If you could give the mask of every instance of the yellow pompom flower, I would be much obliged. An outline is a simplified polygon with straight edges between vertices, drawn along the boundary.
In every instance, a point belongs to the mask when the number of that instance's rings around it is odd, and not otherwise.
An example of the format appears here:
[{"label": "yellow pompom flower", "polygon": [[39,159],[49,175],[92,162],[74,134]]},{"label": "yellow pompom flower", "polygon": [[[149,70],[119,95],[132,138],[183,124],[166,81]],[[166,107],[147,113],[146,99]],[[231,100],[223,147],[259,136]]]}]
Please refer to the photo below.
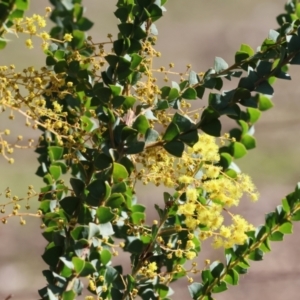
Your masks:
[{"label": "yellow pompom flower", "polygon": [[193,202],[197,200],[198,194],[196,189],[194,188],[188,188],[186,192],[186,194],[187,200],[192,201],[193,201]]},{"label": "yellow pompom flower", "polygon": [[25,42],[26,47],[30,49],[34,48],[33,47],[33,44],[31,39],[27,39]]},{"label": "yellow pompom flower", "polygon": [[189,251],[185,253],[185,257],[189,260],[191,260],[195,258],[196,257],[196,253],[193,251]]},{"label": "yellow pompom flower", "polygon": [[69,42],[71,42],[73,38],[74,37],[70,34],[67,34],[67,32],[64,36],[64,41]]}]

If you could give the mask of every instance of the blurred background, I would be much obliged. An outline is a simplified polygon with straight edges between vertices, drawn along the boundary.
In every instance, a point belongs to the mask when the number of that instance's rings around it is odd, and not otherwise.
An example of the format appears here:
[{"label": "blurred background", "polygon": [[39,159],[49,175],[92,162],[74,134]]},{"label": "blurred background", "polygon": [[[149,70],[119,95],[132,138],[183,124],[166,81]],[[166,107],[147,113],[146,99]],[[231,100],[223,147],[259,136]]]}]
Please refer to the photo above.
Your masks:
[{"label": "blurred background", "polygon": [[[206,1],[202,0],[172,0],[167,3],[165,17],[157,22],[159,33],[157,49],[162,52],[162,58],[158,59],[157,66],[166,66],[171,62],[175,63],[175,69],[180,72],[185,70],[185,66],[190,62],[194,71],[205,71],[214,64],[214,56],[220,56],[230,64],[234,62],[234,54],[239,48],[241,43],[246,43],[256,49],[267,36],[270,28],[277,28],[276,16],[282,12],[286,0],[254,0],[250,1],[230,0],[225,1],[217,0]],[[261,224],[264,219],[264,214],[272,211],[284,196],[292,191],[300,178],[299,161],[300,140],[299,136],[300,120],[300,102],[299,67],[294,66],[290,68],[291,82],[281,80],[275,83],[274,108],[264,113],[256,128],[257,148],[250,151],[246,158],[236,161],[243,171],[251,175],[261,194],[260,201],[254,204],[247,199],[243,200],[238,211],[255,225]],[[17,218],[11,218],[6,226],[0,225],[0,300],[13,293],[16,300],[40,299],[36,291],[46,284],[41,272],[47,267],[40,256],[47,242],[40,236],[39,220],[27,218],[27,226],[20,226]],[[298,288],[300,284],[300,224],[294,224],[294,234],[286,237],[284,242],[271,244],[273,251],[266,255],[263,262],[252,262],[250,272],[241,278],[239,286],[229,287],[228,291],[214,296],[219,300],[240,299],[249,300],[261,298],[275,300],[299,298]],[[32,176],[37,168],[36,156],[32,150],[14,151],[15,165],[10,165],[0,156],[0,193],[10,186],[13,195],[21,196],[26,194],[28,185],[32,183],[37,191],[42,184],[41,179]],[[105,41],[108,33],[116,34],[117,21],[113,14],[116,1],[100,1],[84,0],[84,4],[87,8],[86,14],[95,24],[90,33],[95,41]],[[42,67],[44,60],[37,42],[34,49],[28,51],[24,46],[24,38],[16,38],[9,36],[13,40],[0,54],[0,65],[8,65],[14,63],[19,71],[28,66]],[[19,118],[12,122],[8,119],[7,114],[0,114],[0,130],[11,128],[11,139],[15,141],[17,134],[23,134],[26,139],[37,138],[38,133],[31,130],[23,130],[25,119]],[[157,188],[154,193],[153,186],[141,187],[137,190],[139,201],[151,206],[160,199],[164,188]],[[203,250],[197,260],[201,266],[206,258],[223,260],[222,251],[212,251],[208,243],[203,243]],[[175,283],[172,287],[177,293],[171,299],[190,299],[187,289],[187,282],[184,278],[180,283]],[[38,13],[43,14],[45,7],[49,5],[48,1],[31,1],[31,10],[27,14]],[[229,89],[235,87],[238,81],[226,82],[223,89]],[[37,200],[33,199],[30,203],[32,211],[36,211]],[[200,106],[206,105],[207,91],[205,97],[196,104]],[[119,256],[114,263],[119,264],[124,257]],[[5,198],[0,196],[0,205],[5,203]]]}]

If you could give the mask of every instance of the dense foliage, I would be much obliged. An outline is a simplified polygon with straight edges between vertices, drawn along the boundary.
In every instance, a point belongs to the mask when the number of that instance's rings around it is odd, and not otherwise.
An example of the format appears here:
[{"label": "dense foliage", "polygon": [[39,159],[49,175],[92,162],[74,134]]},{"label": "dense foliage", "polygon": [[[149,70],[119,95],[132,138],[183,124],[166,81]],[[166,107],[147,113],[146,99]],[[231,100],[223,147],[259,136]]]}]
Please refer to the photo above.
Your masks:
[{"label": "dense foliage", "polygon": [[[230,207],[237,206],[245,193],[252,201],[256,201],[259,195],[249,176],[241,172],[233,161],[246,155],[248,150],[255,148],[254,127],[262,112],[272,107],[273,84],[277,78],[289,80],[288,65],[300,65],[300,4],[294,0],[286,4],[284,13],[277,17],[279,28],[272,30],[256,51],[244,43],[234,55],[234,64],[230,66],[220,57],[215,58],[214,67],[203,73],[195,72],[189,64],[184,72],[175,73],[173,64],[157,69],[153,68],[153,61],[162,55],[155,48],[158,31],[154,23],[164,15],[166,0],[118,0],[114,14],[119,21],[117,38],[107,35],[107,41],[100,42],[85,34],[94,24],[84,16],[84,8],[80,0],[59,1],[51,0],[52,8],[46,8],[46,16],[35,15],[28,17],[23,16],[29,5],[29,0],[0,0],[0,48],[5,49],[8,34],[27,34],[26,47],[34,47],[33,37],[40,38],[45,57],[45,66],[39,70],[29,67],[20,72],[13,66],[0,66],[0,104],[2,111],[9,110],[11,120],[17,111],[25,116],[27,125],[42,132],[37,145],[30,141],[28,147],[36,149],[39,164],[36,175],[42,177],[44,184],[38,192],[30,185],[26,197],[12,196],[9,187],[4,196],[10,201],[2,206],[2,223],[6,224],[11,216],[20,217],[20,224],[26,224],[25,216],[31,215],[41,219],[44,237],[48,243],[42,257],[49,268],[42,272],[48,283],[39,292],[41,299],[74,299],[84,291],[82,278],[87,276],[90,295],[84,299],[132,299],[138,296],[142,299],[172,299],[171,282],[185,279],[192,299],[212,299],[212,295],[226,290],[228,284],[237,286],[240,275],[247,273],[250,260],[261,260],[264,254],[270,251],[270,241],[281,241],[284,235],[292,232],[292,222],[300,219],[300,187],[284,198],[275,211],[266,215],[265,224],[256,228],[239,215],[230,212]],[[161,185],[174,190],[172,194],[165,192],[162,196],[164,204],[151,203],[146,207],[138,203],[136,185],[138,181],[156,186]],[[198,268],[196,260],[201,251],[201,241],[211,239],[213,247],[225,249],[226,263],[207,261],[205,269]],[[4,138],[11,130],[5,129],[0,131],[0,148],[2,156],[10,163],[14,163],[13,147],[22,147],[22,136],[17,136],[18,143],[12,144]],[[123,250],[130,253],[131,271],[125,275],[122,266],[114,265],[114,257]],[[40,205],[37,213],[21,212],[21,203],[26,202],[25,208],[30,209],[29,200],[37,196]],[[236,127],[226,133],[222,132],[221,115],[236,121]],[[224,80],[236,80],[236,89],[221,92]],[[156,219],[146,223],[147,210],[154,205],[157,212]],[[202,98],[208,98],[208,106],[202,107],[190,104]],[[48,16],[55,25],[49,32],[44,31]],[[171,75],[177,74],[178,82],[168,80]],[[224,225],[224,216],[232,221],[229,225]],[[13,207],[12,212],[5,214],[10,203]]]}]

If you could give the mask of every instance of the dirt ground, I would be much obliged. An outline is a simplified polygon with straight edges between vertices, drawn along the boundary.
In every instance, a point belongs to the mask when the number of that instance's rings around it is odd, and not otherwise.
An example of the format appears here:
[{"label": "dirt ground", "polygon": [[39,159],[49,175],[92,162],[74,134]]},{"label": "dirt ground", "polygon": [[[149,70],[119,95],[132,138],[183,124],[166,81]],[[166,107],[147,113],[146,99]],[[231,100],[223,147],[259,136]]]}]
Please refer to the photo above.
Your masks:
[{"label": "dirt ground", "polygon": [[[196,72],[205,71],[213,65],[214,57],[219,56],[225,59],[230,65],[234,60],[234,54],[242,43],[250,44],[255,50],[267,36],[270,29],[277,27],[275,16],[282,12],[285,0],[258,0],[246,1],[230,0],[224,1],[188,0],[170,0],[166,6],[167,10],[164,18],[156,24],[160,33],[157,47],[163,54],[157,66],[174,62],[177,70],[181,71],[185,69],[186,64],[190,63]],[[256,129],[257,149],[251,151],[246,158],[237,162],[244,172],[250,174],[257,185],[261,195],[259,202],[254,204],[245,199],[238,211],[257,226],[263,222],[264,214],[274,210],[284,196],[293,190],[300,178],[299,163],[300,140],[299,135],[300,120],[299,115],[300,107],[299,96],[300,90],[299,79],[300,69],[294,65],[290,71],[293,81],[279,81],[275,84],[274,109],[264,113]],[[40,256],[46,244],[39,232],[39,220],[27,219],[28,225],[21,227],[16,220],[11,220],[7,226],[0,226],[0,299],[4,299],[9,294],[14,294],[16,300],[38,299],[37,290],[46,284],[41,273],[46,267]],[[238,287],[230,287],[228,291],[215,296],[217,300],[288,299],[299,299],[300,273],[299,253],[300,249],[300,224],[295,224],[293,235],[287,236],[283,242],[271,244],[273,251],[261,262],[253,262],[249,274],[241,277]],[[15,194],[20,195],[26,193],[28,184],[33,184],[37,189],[41,183],[39,179],[31,177],[37,167],[35,155],[28,150],[16,153],[17,164],[10,166],[0,157],[0,192],[9,185]],[[97,40],[104,41],[108,33],[116,33],[116,20],[113,15],[115,1],[97,1],[87,0],[82,2],[88,7],[87,14],[96,24],[90,34]],[[25,50],[20,53],[22,38],[17,42],[12,43],[0,54],[0,65],[14,63],[20,70],[29,65],[35,65],[39,58],[43,62],[39,49]],[[145,204],[161,198],[163,189],[159,187],[154,195],[152,187],[138,189],[138,199]],[[171,299],[189,299],[185,280],[172,286],[176,293]],[[214,252],[207,244],[198,259],[201,263],[207,258],[222,259],[222,252]],[[8,119],[0,115],[0,130],[13,125],[13,133],[18,134],[23,121],[7,124]],[[47,1],[32,1],[32,10],[42,12],[44,7],[49,5]],[[231,89],[237,82],[227,82],[224,89]],[[200,106],[205,105],[206,99],[196,103]],[[31,202],[33,212],[38,204]],[[124,261],[128,257],[118,257],[119,261]],[[0,204],[6,200],[0,197]],[[26,132],[25,136],[29,136],[30,132]]]}]

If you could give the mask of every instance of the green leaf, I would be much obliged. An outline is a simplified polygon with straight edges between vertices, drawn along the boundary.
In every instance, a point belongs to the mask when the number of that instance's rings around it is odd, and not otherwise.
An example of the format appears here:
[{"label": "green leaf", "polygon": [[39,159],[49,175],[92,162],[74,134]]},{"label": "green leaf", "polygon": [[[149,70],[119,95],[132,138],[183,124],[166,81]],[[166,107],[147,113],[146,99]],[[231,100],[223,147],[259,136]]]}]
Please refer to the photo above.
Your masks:
[{"label": "green leaf", "polygon": [[75,292],[72,290],[68,291],[63,292],[62,296],[62,300],[74,300],[76,296]]},{"label": "green leaf", "polygon": [[290,206],[286,198],[283,198],[282,201],[282,206],[284,210],[286,213],[290,213]]},{"label": "green leaf", "polygon": [[110,266],[107,266],[105,276],[105,280],[108,285],[109,285],[117,278],[119,274],[117,270],[114,268]]},{"label": "green leaf", "polygon": [[229,154],[225,152],[221,152],[223,153],[220,153],[220,160],[219,164],[226,170],[230,165],[232,161],[232,156]]},{"label": "green leaf", "polygon": [[49,167],[49,171],[54,180],[58,180],[62,174],[62,171],[60,166],[56,166],[52,165]]},{"label": "green leaf", "polygon": [[138,132],[142,134],[146,134],[148,128],[150,128],[150,127],[149,123],[147,119],[144,115],[139,115],[135,120],[132,126],[132,128],[136,129]]},{"label": "green leaf", "polygon": [[225,171],[225,174],[231,178],[235,179],[236,177],[237,179],[237,172],[236,171],[232,169],[229,169]]},{"label": "green leaf", "polygon": [[50,158],[51,162],[58,160],[60,160],[62,158],[64,149],[63,147],[54,146],[50,146],[49,148],[48,146],[48,154]]},{"label": "green leaf", "polygon": [[113,85],[109,85],[110,88],[113,96],[118,96],[120,95],[122,91],[122,87],[121,86]]},{"label": "green leaf", "polygon": [[296,6],[296,14],[298,19],[300,19],[300,3],[297,3]]},{"label": "green leaf", "polygon": [[83,130],[89,133],[90,132],[91,132],[98,127],[93,121],[92,118],[85,116],[83,116],[79,119],[81,119],[81,126],[82,130]]},{"label": "green leaf", "polygon": [[112,193],[125,193],[127,189],[127,186],[125,182],[121,182],[119,183],[113,184],[112,189],[111,188]]},{"label": "green leaf", "polygon": [[179,139],[186,144],[191,147],[196,143],[197,143],[199,138],[197,129],[194,129],[187,133],[184,133],[179,136]]},{"label": "green leaf", "polygon": [[80,202],[80,198],[71,196],[68,196],[64,198],[59,202],[60,205],[64,210],[67,214],[72,215],[76,210],[77,209]]},{"label": "green leaf", "polygon": [[124,100],[123,106],[125,109],[126,110],[130,109],[131,108],[132,108],[136,101],[137,100],[133,97],[127,96],[129,97],[125,97],[125,102]]},{"label": "green leaf", "polygon": [[112,165],[112,161],[111,157],[103,153],[98,153],[95,158],[94,161],[94,166],[99,170],[103,170],[108,168]]},{"label": "green leaf", "polygon": [[194,85],[198,83],[199,82],[198,80],[198,76],[196,72],[191,70],[189,74],[189,78],[188,82],[190,85]]},{"label": "green leaf", "polygon": [[0,38],[0,50],[4,49],[6,47],[7,43],[6,41]]},{"label": "green leaf", "polygon": [[224,281],[220,281],[222,282],[215,284],[212,290],[213,293],[220,293],[227,290],[228,289],[226,283]]},{"label": "green leaf", "polygon": [[241,120],[236,121],[238,122],[238,123],[241,127],[241,134],[243,135],[248,133],[249,127],[248,125],[245,121]]},{"label": "green leaf", "polygon": [[271,251],[270,245],[269,238],[268,238],[264,240],[262,244],[261,244],[259,248],[265,253],[267,253]]},{"label": "green leaf", "polygon": [[133,205],[131,208],[132,212],[145,212],[146,208],[144,205],[136,204],[137,205]]},{"label": "green leaf", "polygon": [[188,288],[189,292],[193,300],[197,300],[202,294],[203,286],[203,284],[195,282],[188,286]]},{"label": "green leaf", "polygon": [[83,181],[79,179],[75,178],[71,178],[70,181],[70,183],[74,192],[77,197],[80,197],[84,191],[85,185]]},{"label": "green leaf", "polygon": [[274,91],[273,87],[267,82],[269,81],[263,81],[263,82],[259,84],[259,85],[255,90],[256,92],[271,96],[273,95]]},{"label": "green leaf", "polygon": [[47,264],[51,267],[55,268],[56,267],[59,260],[59,257],[63,254],[63,250],[62,247],[56,246],[55,247],[54,243],[52,243],[48,245],[47,248],[42,256],[42,257],[46,264]]},{"label": "green leaf", "polygon": [[83,239],[76,241],[74,248],[75,254],[79,257],[84,257],[85,255],[89,255],[90,251],[89,245],[89,241],[86,239]]},{"label": "green leaf", "polygon": [[256,147],[256,141],[254,137],[247,134],[242,136],[241,142],[245,147],[248,150],[252,149]]},{"label": "green leaf", "polygon": [[100,224],[104,224],[110,222],[114,219],[115,216],[111,209],[112,208],[102,206],[98,208],[96,212],[96,215],[98,219]]},{"label": "green leaf", "polygon": [[202,99],[205,91],[205,87],[203,86],[198,86],[196,87],[197,97],[200,99]]},{"label": "green leaf", "polygon": [[47,298],[50,300],[59,300],[58,297],[56,297],[50,288],[47,288]]},{"label": "green leaf", "polygon": [[83,31],[77,30],[73,30],[72,34],[73,36],[73,40],[72,38],[71,44],[74,49],[79,49],[84,46],[85,39],[85,35]]},{"label": "green leaf", "polygon": [[180,141],[172,141],[168,142],[163,146],[166,151],[172,155],[177,157],[181,157],[184,150],[184,143]]},{"label": "green leaf", "polygon": [[261,239],[267,232],[266,226],[260,226],[256,229],[255,233],[255,237],[257,241],[261,240]]},{"label": "green leaf", "polygon": [[282,233],[285,234],[291,234],[293,231],[293,224],[290,222],[286,222],[280,226],[278,230]]},{"label": "green leaf", "polygon": [[200,129],[205,133],[212,136],[219,137],[221,134],[221,123],[219,119],[214,119],[204,123],[203,122],[200,126]]},{"label": "green leaf", "polygon": [[248,259],[255,261],[259,261],[263,259],[263,255],[264,255],[263,251],[261,249],[257,248],[248,255]]},{"label": "green leaf", "polygon": [[71,237],[75,240],[73,241],[77,241],[81,239],[85,239],[88,238],[89,234],[89,227],[85,225],[81,225],[83,226],[78,226],[74,228],[71,232]]},{"label": "green leaf", "polygon": [[103,200],[106,194],[106,186],[104,181],[100,179],[96,179],[98,180],[94,180],[87,188],[87,189],[89,192],[87,199],[86,197],[86,202],[88,205],[95,206],[99,206]]},{"label": "green leaf", "polygon": [[142,141],[138,141],[136,142],[130,143],[127,148],[126,150],[126,154],[136,154],[140,153],[144,150],[145,144],[146,143]]},{"label": "green leaf", "polygon": [[291,220],[294,221],[300,221],[300,210],[296,211],[296,212],[292,214]]},{"label": "green leaf", "polygon": [[97,225],[99,226],[100,234],[103,236],[108,237],[114,234],[114,232],[111,222],[107,222],[107,223]]},{"label": "green leaf", "polygon": [[134,52],[131,56],[132,60],[131,61],[131,69],[135,69],[139,66],[143,59],[143,57],[135,53]]},{"label": "green leaf", "polygon": [[239,87],[239,88],[236,89],[233,96],[233,100],[236,102],[237,102],[242,99],[247,99],[251,97],[251,94],[249,90],[248,89]]},{"label": "green leaf", "polygon": [[203,282],[211,282],[215,279],[214,278],[212,275],[210,270],[203,270],[201,273],[201,277]]},{"label": "green leaf", "polygon": [[124,44],[125,42],[123,38],[121,39],[116,40],[113,42],[113,46],[114,52],[115,52],[117,56],[121,56],[123,53],[125,47]]},{"label": "green leaf", "polygon": [[270,241],[282,241],[284,236],[284,234],[278,231],[277,231],[273,233],[269,238]]},{"label": "green leaf", "polygon": [[269,31],[268,38],[268,39],[274,41],[272,42],[276,42],[279,35],[279,32],[272,29]]},{"label": "green leaf", "polygon": [[260,61],[258,66],[257,67],[257,72],[260,77],[268,76],[269,75],[271,71],[273,66],[271,65],[274,65],[270,62],[266,61]]},{"label": "green leaf", "polygon": [[56,51],[55,51],[54,55],[55,59],[59,61],[61,60],[66,61],[64,60],[65,58],[65,51],[63,50],[58,50]]},{"label": "green leaf", "polygon": [[96,271],[93,265],[89,262],[87,262],[77,257],[73,257],[72,260],[72,262],[74,265],[75,272],[80,276],[83,277],[85,277],[92,274]]},{"label": "green leaf", "polygon": [[94,237],[98,237],[100,234],[100,230],[99,225],[98,225],[94,223],[90,222],[89,224],[88,237],[89,240]]},{"label": "green leaf", "polygon": [[95,24],[88,19],[84,17],[83,17],[81,18],[77,21],[77,23],[78,29],[82,31],[87,31],[92,28],[92,26]]},{"label": "green leaf", "polygon": [[16,8],[24,11],[28,9],[29,7],[29,0],[16,0],[15,2]]},{"label": "green leaf", "polygon": [[243,61],[249,58],[249,54],[247,52],[241,51],[237,51],[235,54],[235,63],[239,64]]},{"label": "green leaf", "polygon": [[196,100],[197,98],[197,93],[195,89],[190,87],[188,88],[183,92],[181,96],[182,96],[183,99],[192,100]]},{"label": "green leaf", "polygon": [[132,138],[137,136],[138,132],[137,130],[132,128],[132,127],[125,126],[125,128],[124,126],[121,133],[121,137],[122,141],[126,141],[128,138]]},{"label": "green leaf", "polygon": [[51,66],[55,65],[57,61],[55,59],[53,56],[49,55],[50,56],[47,56],[46,60],[46,64],[47,66]]},{"label": "green leaf", "polygon": [[168,101],[172,101],[177,99],[178,97],[179,99],[179,90],[175,88],[171,88],[168,96]]},{"label": "green leaf", "polygon": [[162,10],[159,6],[155,4],[151,4],[147,9],[151,18],[152,22],[155,22],[156,21],[163,16]]},{"label": "green leaf", "polygon": [[260,94],[259,97],[259,107],[260,111],[265,111],[273,107],[273,103],[270,99],[270,98],[264,95]]},{"label": "green leaf", "polygon": [[63,73],[67,71],[68,66],[66,61],[64,60],[60,60],[62,61],[59,61],[55,64],[54,69],[55,73]]},{"label": "green leaf", "polygon": [[203,112],[201,116],[201,120],[199,124],[199,128],[204,132],[210,135],[215,136],[220,136],[221,132],[221,123],[219,119],[218,120],[219,115],[218,113],[214,111],[211,107],[207,107]]},{"label": "green leaf", "polygon": [[73,264],[70,260],[65,257],[60,257],[59,259],[62,261],[65,266],[71,270],[72,270],[74,269],[74,265]]},{"label": "green leaf", "polygon": [[147,144],[152,143],[157,141],[159,137],[159,133],[155,130],[151,128],[148,128],[148,129],[145,135],[145,143]]},{"label": "green leaf", "polygon": [[165,100],[158,100],[156,110],[164,110],[169,108],[169,103]]},{"label": "green leaf", "polygon": [[144,249],[144,245],[142,241],[138,239],[136,239],[131,242],[130,243],[127,248],[128,249],[125,249],[131,253],[140,254],[142,253]]},{"label": "green leaf", "polygon": [[171,122],[167,128],[163,136],[163,140],[167,141],[171,141],[175,138],[180,134],[180,131],[178,127],[175,123]]},{"label": "green leaf", "polygon": [[247,154],[247,150],[243,144],[239,142],[234,142],[230,144],[229,148],[231,152],[231,155],[236,159],[240,158],[246,155]]},{"label": "green leaf", "polygon": [[106,202],[106,204],[107,206],[113,208],[111,209],[116,208],[120,208],[120,207],[125,201],[124,196],[120,193],[113,193],[110,197]]},{"label": "green leaf", "polygon": [[256,109],[257,108],[248,107],[247,109],[248,119],[251,124],[253,124],[257,122],[261,115],[261,114],[260,110]]},{"label": "green leaf", "polygon": [[172,120],[173,123],[177,125],[180,131],[181,132],[185,132],[189,130],[193,125],[193,124],[189,118],[180,114],[176,112],[173,117]]},{"label": "green leaf", "polygon": [[129,175],[130,173],[131,175],[131,173],[135,168],[134,164],[133,163],[128,157],[124,156],[123,156],[120,161],[121,164],[124,165]]},{"label": "green leaf", "polygon": [[241,44],[240,49],[240,51],[247,53],[249,56],[253,56],[255,53],[254,51],[249,45],[245,44]]},{"label": "green leaf", "polygon": [[130,68],[130,61],[123,57],[119,57],[119,62],[117,66],[116,73],[120,81],[121,80],[127,78],[132,72],[132,70]]},{"label": "green leaf", "polygon": [[101,252],[100,256],[101,258],[101,262],[103,265],[107,265],[111,260],[112,255],[110,251],[106,249],[103,249]]},{"label": "green leaf", "polygon": [[239,279],[239,274],[233,269],[229,269],[226,273],[224,280],[225,281],[229,284],[234,285],[238,285]]},{"label": "green leaf", "polygon": [[127,169],[122,165],[118,163],[113,163],[113,180],[115,183],[122,182],[122,181],[127,179],[129,175]]},{"label": "green leaf", "polygon": [[139,212],[133,212],[131,215],[131,217],[133,224],[138,225],[144,224],[142,223],[144,222],[146,218],[145,213]]},{"label": "green leaf", "polygon": [[218,73],[228,68],[228,64],[225,61],[225,60],[220,57],[216,57],[214,63],[214,68],[216,72],[217,73]]},{"label": "green leaf", "polygon": [[[16,9],[14,10],[13,10],[9,16],[9,18],[7,19],[11,20],[19,18],[22,18],[24,15],[24,10],[20,9]],[[6,23],[9,24],[9,22]]]},{"label": "green leaf", "polygon": [[224,264],[220,262],[216,261],[211,264],[209,270],[210,268],[211,273],[214,278],[219,278],[222,273],[224,269]]},{"label": "green leaf", "polygon": [[158,284],[156,287],[156,290],[159,295],[161,299],[164,299],[169,293],[170,288],[167,286],[162,284]]}]

